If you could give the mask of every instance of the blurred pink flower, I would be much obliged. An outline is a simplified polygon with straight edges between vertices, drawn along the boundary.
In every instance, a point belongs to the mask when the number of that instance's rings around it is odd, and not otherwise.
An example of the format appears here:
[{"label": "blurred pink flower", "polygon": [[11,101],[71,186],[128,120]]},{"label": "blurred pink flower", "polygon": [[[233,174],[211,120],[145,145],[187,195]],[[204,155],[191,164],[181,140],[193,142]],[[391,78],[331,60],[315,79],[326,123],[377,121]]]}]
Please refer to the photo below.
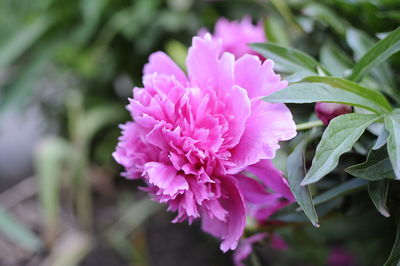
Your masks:
[{"label": "blurred pink flower", "polygon": [[[263,60],[265,59],[260,55],[255,52],[249,47],[248,43],[266,42],[266,37],[264,31],[262,22],[260,22],[256,25],[252,25],[251,17],[245,17],[240,21],[230,21],[224,18],[221,18],[217,21],[214,29],[213,38],[220,39],[222,40],[221,52],[229,52],[233,54],[237,58],[238,58],[246,54],[251,54],[259,56]],[[203,29],[199,31],[199,36],[204,36],[207,31]]]},{"label": "blurred pink flower", "polygon": [[331,103],[318,102],[315,106],[315,111],[318,118],[326,125],[328,125],[331,120],[340,115],[353,112],[352,111],[352,107],[348,105],[336,103]]},{"label": "blurred pink flower", "polygon": [[273,234],[271,238],[271,247],[275,250],[280,251],[284,251],[288,249],[288,246],[284,239],[280,236],[276,234]]},{"label": "blurred pink flower", "polygon": [[[144,69],[143,88],[134,88],[134,96],[127,108],[130,112],[134,121],[121,126],[122,132],[117,148],[113,155],[116,161],[125,167],[124,176],[131,179],[143,178],[147,185],[146,189],[159,203],[167,203],[169,211],[177,211],[177,216],[172,222],[180,222],[187,219],[190,223],[197,218],[201,218],[203,230],[222,239],[221,248],[224,252],[230,249],[235,249],[244,230],[246,214],[266,218],[279,206],[293,200],[293,196],[280,172],[276,170],[271,161],[279,147],[278,141],[291,139],[296,135],[295,126],[291,113],[284,104],[263,102],[261,98],[287,86],[287,82],[281,81],[280,76],[273,72],[273,62],[267,59],[263,64],[257,56],[246,55],[236,60],[231,53],[221,53],[221,41],[212,39],[208,33],[204,38],[194,37],[192,45],[189,50],[186,63],[188,71],[188,76],[164,53],[158,52],[151,55],[148,63]],[[243,175],[246,171],[259,179]],[[275,192],[268,192],[267,187]],[[282,196],[288,200],[282,201]]]},{"label": "blurred pink flower", "polygon": [[236,266],[242,266],[246,265],[242,262],[252,253],[252,245],[264,239],[269,234],[265,233],[258,233],[247,238],[243,239],[240,240],[238,247],[233,254],[233,258],[234,264]]},{"label": "blurred pink flower", "polygon": [[329,256],[327,260],[327,265],[330,266],[347,266],[356,265],[355,256],[346,250],[340,247],[335,247],[331,249]]}]

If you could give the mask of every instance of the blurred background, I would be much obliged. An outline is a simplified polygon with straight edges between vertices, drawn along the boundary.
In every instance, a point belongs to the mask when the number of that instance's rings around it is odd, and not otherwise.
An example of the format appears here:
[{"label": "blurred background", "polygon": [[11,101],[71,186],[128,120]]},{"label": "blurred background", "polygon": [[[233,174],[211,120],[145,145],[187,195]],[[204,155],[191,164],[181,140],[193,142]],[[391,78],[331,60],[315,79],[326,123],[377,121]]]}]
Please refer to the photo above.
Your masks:
[{"label": "blurred background", "polygon": [[[128,181],[118,175],[122,170],[111,158],[120,132],[118,125],[130,119],[125,107],[132,92],[132,86],[141,86],[142,68],[151,52],[164,49],[178,64],[183,65],[187,48],[199,29],[204,27],[211,30],[219,16],[234,20],[250,14],[255,23],[260,20],[265,21],[268,40],[302,49],[320,60],[322,46],[326,62],[334,62],[338,46],[351,60],[359,57],[383,34],[396,28],[400,23],[400,6],[398,0],[328,0],[324,1],[300,0],[207,1],[185,0],[88,0],[73,1],[51,0],[0,0],[0,265],[232,265],[231,253],[223,254],[219,249],[219,241],[201,232],[199,224],[170,224],[173,214],[166,212],[164,207],[154,203],[138,189],[139,181]],[[280,233],[289,245],[288,250],[277,252],[268,244],[256,247],[254,255],[248,261],[249,265],[325,265],[328,258],[336,251],[348,259],[345,265],[379,265],[387,256],[394,238],[393,229],[377,214],[362,213],[353,218],[341,214],[325,222],[319,231],[306,223],[297,223],[295,227],[280,228]],[[374,86],[392,86],[399,83],[399,71],[390,72],[389,66],[387,71],[376,74]],[[378,239],[369,228],[358,225],[367,219],[381,226]],[[302,120],[302,113],[313,109],[309,105],[295,111],[297,122]],[[344,211],[350,204],[342,199],[337,205]],[[393,69],[399,69],[399,60],[393,60]]]}]

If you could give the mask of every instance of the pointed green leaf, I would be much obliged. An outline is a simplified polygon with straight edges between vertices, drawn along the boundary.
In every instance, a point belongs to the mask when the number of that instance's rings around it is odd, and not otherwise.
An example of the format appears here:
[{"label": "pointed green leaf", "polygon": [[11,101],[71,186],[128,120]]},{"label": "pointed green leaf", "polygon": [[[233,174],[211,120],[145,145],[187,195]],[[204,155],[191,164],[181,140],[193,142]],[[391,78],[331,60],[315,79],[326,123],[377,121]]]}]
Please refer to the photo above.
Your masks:
[{"label": "pointed green leaf", "polygon": [[315,156],[314,156],[311,167],[301,184],[304,185],[310,184],[318,181],[331,171],[337,166],[339,158],[343,153],[348,152],[363,133],[367,127],[381,117],[374,115],[352,113],[339,116],[331,121],[325,131],[320,142],[317,147]]},{"label": "pointed green leaf", "polygon": [[291,190],[296,200],[306,215],[314,226],[318,227],[318,217],[314,207],[310,190],[308,186],[300,186],[300,182],[305,175],[304,156],[304,153],[306,145],[306,141],[302,140],[296,147],[292,153],[288,156],[287,163],[287,168],[288,182]]},{"label": "pointed green leaf", "polygon": [[365,74],[372,68],[385,61],[392,55],[400,50],[400,27],[389,34],[383,39],[378,42],[370,49],[366,53],[356,64],[353,69],[353,71],[350,77],[351,80],[359,81],[362,77]]},{"label": "pointed green leaf", "polygon": [[310,73],[310,75],[318,73],[316,68],[320,67],[319,63],[314,59],[310,56],[297,49],[280,46],[276,44],[270,43],[254,43],[250,45],[254,50],[262,55],[267,58],[271,59],[275,62],[277,70],[284,72],[291,73],[299,72],[301,71]]},{"label": "pointed green leaf", "polygon": [[[384,62],[379,65],[372,68],[371,71],[371,75],[374,79],[367,81],[373,85],[375,89],[385,92],[389,95],[399,103],[400,103],[400,97],[399,90],[396,90],[393,78],[393,73],[390,68],[389,64],[386,62]],[[351,28],[346,31],[346,39],[348,44],[353,51],[356,60],[358,60],[365,55],[368,50],[377,42],[364,32]]]},{"label": "pointed green leaf", "polygon": [[389,212],[386,205],[387,194],[388,192],[389,184],[388,180],[381,180],[377,181],[370,181],[368,184],[368,192],[371,199],[373,203],[377,209],[383,216],[388,217],[390,216]]},{"label": "pointed green leaf", "polygon": [[315,197],[313,201],[315,206],[323,203],[352,193],[358,191],[367,185],[367,181],[358,178],[354,178],[341,184]]},{"label": "pointed green leaf", "polygon": [[400,261],[400,222],[398,222],[397,229],[396,237],[395,242],[393,246],[390,254],[389,257],[385,263],[384,266],[397,266]]},{"label": "pointed green leaf", "polygon": [[351,92],[360,96],[379,106],[384,110],[389,111],[393,109],[387,99],[379,92],[362,86],[354,82],[345,79],[333,77],[312,76],[310,77],[306,77],[303,81],[310,82],[320,82],[345,91]]},{"label": "pointed green leaf", "polygon": [[362,87],[355,83],[338,78],[328,77],[319,77],[314,76],[310,77],[306,77],[302,82],[289,85],[288,87],[265,97],[264,100],[271,102],[296,103],[330,102],[336,102],[356,106],[378,113],[383,113],[388,112],[390,105],[388,106],[386,99],[378,92]]},{"label": "pointed green leaf", "polygon": [[396,109],[391,113],[385,116],[385,128],[389,131],[389,136],[387,142],[387,148],[390,160],[394,170],[396,177],[396,179],[400,179],[400,109]]},{"label": "pointed green leaf", "polygon": [[346,172],[354,176],[366,179],[370,181],[374,181],[383,179],[387,178],[388,179],[394,179],[395,177],[386,148],[387,147],[382,147],[377,150],[370,149],[369,153],[365,162],[355,165],[349,167],[345,169]]}]

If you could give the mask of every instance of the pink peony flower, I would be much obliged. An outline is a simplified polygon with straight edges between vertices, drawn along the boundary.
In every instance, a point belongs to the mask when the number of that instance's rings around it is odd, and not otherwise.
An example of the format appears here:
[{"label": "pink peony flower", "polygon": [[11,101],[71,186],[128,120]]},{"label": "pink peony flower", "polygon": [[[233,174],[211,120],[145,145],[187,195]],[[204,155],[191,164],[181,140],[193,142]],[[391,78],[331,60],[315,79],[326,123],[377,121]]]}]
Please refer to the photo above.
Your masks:
[{"label": "pink peony flower", "polygon": [[352,112],[352,107],[348,105],[336,103],[331,103],[317,102],[315,106],[315,111],[318,118],[326,125],[328,125],[331,120],[340,115],[346,114]]},{"label": "pink peony flower", "polygon": [[[215,26],[213,37],[217,39],[222,39],[222,44],[221,51],[226,52],[230,52],[238,58],[246,54],[251,54],[256,55],[260,57],[261,60],[265,58],[255,52],[249,47],[248,43],[266,42],[266,37],[264,31],[262,22],[260,22],[256,25],[252,25],[251,17],[245,17],[240,21],[229,21],[224,18],[220,18],[217,22]],[[199,36],[204,36],[207,31],[203,29],[199,31]]]},{"label": "pink peony flower", "polygon": [[[113,155],[116,161],[125,167],[124,176],[131,179],[142,178],[148,186],[144,189],[153,195],[156,201],[167,204],[170,211],[176,211],[177,215],[173,222],[192,221],[197,218],[201,218],[203,230],[222,240],[221,248],[224,252],[230,249],[235,249],[244,230],[246,214],[266,219],[272,212],[271,207],[276,208],[276,204],[281,205],[293,200],[293,196],[280,172],[273,167],[271,160],[279,146],[278,141],[291,139],[296,135],[295,126],[291,113],[284,104],[263,102],[261,98],[287,86],[287,82],[281,81],[280,76],[273,72],[273,62],[267,59],[263,64],[257,56],[246,55],[236,60],[231,53],[221,53],[221,40],[213,40],[208,33],[204,38],[194,37],[192,45],[189,50],[186,63],[188,71],[187,76],[165,53],[157,52],[151,55],[148,63],[144,69],[143,88],[134,88],[134,96],[127,108],[130,112],[134,121],[121,126],[122,132],[117,148]],[[242,173],[251,173],[254,177],[248,177]]]}]

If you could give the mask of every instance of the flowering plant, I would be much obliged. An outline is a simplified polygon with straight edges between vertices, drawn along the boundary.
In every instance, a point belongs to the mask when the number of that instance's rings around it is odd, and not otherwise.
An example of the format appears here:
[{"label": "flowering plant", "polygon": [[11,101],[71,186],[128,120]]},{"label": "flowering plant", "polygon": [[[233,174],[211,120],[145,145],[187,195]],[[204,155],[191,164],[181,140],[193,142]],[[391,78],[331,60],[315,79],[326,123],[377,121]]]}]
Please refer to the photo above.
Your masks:
[{"label": "flowering plant", "polygon": [[[168,205],[168,210],[178,212],[173,222],[201,220],[203,230],[222,240],[221,251],[235,250],[246,227],[246,216],[256,220],[258,228],[270,228],[269,221],[293,222],[284,215],[293,214],[292,202],[296,201],[312,224],[319,228],[318,211],[324,216],[332,212],[332,207],[326,207],[326,203],[367,187],[369,196],[377,209],[383,216],[389,217],[391,212],[386,205],[390,184],[400,179],[399,146],[400,126],[400,109],[395,108],[399,101],[398,93],[391,90],[383,90],[393,101],[388,100],[383,93],[361,82],[371,71],[400,49],[400,27],[389,34],[374,45],[360,58],[345,69],[339,63],[333,64],[318,61],[299,50],[268,42],[260,23],[254,26],[248,17],[239,22],[230,22],[225,19],[218,20],[213,36],[203,30],[194,38],[186,59],[187,75],[163,52],[153,53],[144,68],[143,88],[135,88],[128,108],[133,120],[121,126],[123,132],[113,158],[125,168],[124,176],[130,179],[143,179],[146,185],[142,189],[150,193],[155,200]],[[297,130],[305,131],[281,151],[285,156],[285,166],[280,172],[272,162],[280,146],[277,142],[293,139],[296,135],[296,127],[286,104],[316,103],[315,112],[320,121],[312,114],[305,123],[297,125]],[[316,184],[339,166],[339,158],[354,148],[357,154],[366,155],[362,150],[369,149],[366,162],[347,166],[345,179],[313,198],[311,190],[321,190]],[[250,254],[252,244],[265,238],[267,234],[256,234],[242,241],[235,256],[235,264],[241,265],[243,259]],[[367,130],[376,138],[365,147],[357,143]],[[305,154],[311,142],[319,139],[312,162],[307,172],[310,153]],[[387,263],[397,260],[398,236]],[[289,84],[273,71],[275,61],[277,70],[285,76]],[[323,133],[316,127],[327,126]]]}]

